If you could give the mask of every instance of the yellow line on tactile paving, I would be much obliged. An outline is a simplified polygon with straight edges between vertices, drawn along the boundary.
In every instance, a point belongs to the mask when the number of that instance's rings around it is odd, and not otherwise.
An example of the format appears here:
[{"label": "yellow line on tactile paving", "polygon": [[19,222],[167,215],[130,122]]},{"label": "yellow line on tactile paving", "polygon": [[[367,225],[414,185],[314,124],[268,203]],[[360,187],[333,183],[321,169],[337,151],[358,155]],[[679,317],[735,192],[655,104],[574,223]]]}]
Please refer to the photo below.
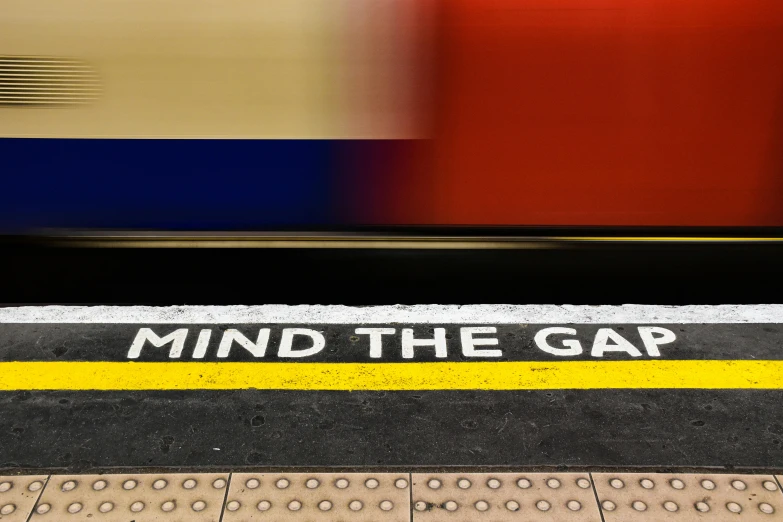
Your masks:
[{"label": "yellow line on tactile paving", "polygon": [[328,390],[501,390],[642,388],[707,389],[783,389],[783,361],[729,360],[647,360],[634,361],[482,362],[342,363],[197,362],[0,362],[0,390],[157,390],[224,389]]}]

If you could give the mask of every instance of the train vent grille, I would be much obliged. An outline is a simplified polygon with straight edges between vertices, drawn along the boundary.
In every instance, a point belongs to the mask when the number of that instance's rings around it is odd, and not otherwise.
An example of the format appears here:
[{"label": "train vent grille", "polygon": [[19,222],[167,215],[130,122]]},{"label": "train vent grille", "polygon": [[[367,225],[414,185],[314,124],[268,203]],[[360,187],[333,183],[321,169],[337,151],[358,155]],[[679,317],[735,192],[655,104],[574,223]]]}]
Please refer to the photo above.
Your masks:
[{"label": "train vent grille", "polygon": [[101,94],[100,80],[94,68],[85,62],[73,59],[46,57],[33,57],[0,55],[0,107],[45,107],[83,105],[96,100]]}]

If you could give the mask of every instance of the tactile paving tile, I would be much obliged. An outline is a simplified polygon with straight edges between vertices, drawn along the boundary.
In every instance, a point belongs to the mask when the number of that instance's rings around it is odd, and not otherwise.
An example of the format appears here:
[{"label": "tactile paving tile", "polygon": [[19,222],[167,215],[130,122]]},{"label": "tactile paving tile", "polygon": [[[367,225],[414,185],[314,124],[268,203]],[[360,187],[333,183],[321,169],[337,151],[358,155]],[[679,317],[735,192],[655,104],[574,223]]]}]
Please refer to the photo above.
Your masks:
[{"label": "tactile paving tile", "polygon": [[352,520],[401,522],[410,520],[410,502],[409,475],[403,473],[300,473],[249,474],[233,474],[222,522],[246,522],[258,520],[291,521],[347,521]]},{"label": "tactile paving tile", "polygon": [[34,476],[0,476],[0,521],[5,522],[26,522],[30,514],[46,483],[47,475],[36,475]]},{"label": "tactile paving tile", "polygon": [[413,474],[412,494],[414,507],[413,520],[468,522],[476,520],[504,521],[509,520],[575,522],[601,522],[600,516],[591,482],[587,473],[457,473],[453,474]]},{"label": "tactile paving tile", "polygon": [[63,475],[51,477],[33,512],[32,521],[149,522],[155,521],[178,522],[219,522],[228,480],[228,473],[216,474],[124,474],[90,475]]},{"label": "tactile paving tile", "polygon": [[702,520],[724,521],[738,519],[745,521],[772,521],[783,520],[783,497],[773,475],[705,474],[682,474],[594,473],[593,477],[605,522],[624,522],[662,520],[679,520],[684,522]]}]

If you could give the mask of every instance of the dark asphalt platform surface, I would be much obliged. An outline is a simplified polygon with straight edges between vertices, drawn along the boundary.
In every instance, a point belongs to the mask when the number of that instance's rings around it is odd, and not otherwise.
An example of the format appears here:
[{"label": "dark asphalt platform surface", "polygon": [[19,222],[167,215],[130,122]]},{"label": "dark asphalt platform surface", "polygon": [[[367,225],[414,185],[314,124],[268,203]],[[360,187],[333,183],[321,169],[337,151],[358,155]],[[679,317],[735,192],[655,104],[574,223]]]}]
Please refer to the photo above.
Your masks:
[{"label": "dark asphalt platform surface", "polygon": [[[642,467],[659,470],[699,468],[783,471],[783,389],[566,389],[497,391],[475,390],[358,391],[242,390],[128,391],[40,391],[18,390],[0,392],[0,470],[79,472],[125,468],[157,468],[242,469],[285,467],[365,468],[538,467],[565,469]],[[127,351],[140,327],[149,327],[162,336],[179,328],[189,328],[191,336],[178,364],[190,364],[193,339],[201,328],[215,331],[204,361],[214,361],[219,332],[234,327],[253,339],[261,326],[272,330],[265,362],[281,362],[276,350],[282,328],[296,326],[320,330],[328,342],[324,350],[305,361],[339,364],[349,362],[406,362],[399,355],[400,324],[376,325],[398,330],[384,340],[384,358],[370,360],[367,336],[354,336],[355,325],[0,324],[0,361],[127,361]],[[783,328],[777,324],[658,324],[677,333],[677,341],[660,346],[661,360],[783,360]],[[550,361],[554,359],[534,346],[533,332],[552,325],[497,325],[501,361]],[[446,327],[449,358],[435,359],[431,348],[417,348],[415,361],[466,361],[459,347],[459,325],[412,325],[417,338],[431,338],[433,326]],[[636,324],[572,325],[586,351],[575,360],[593,360],[588,351],[598,328],[611,327],[641,349]],[[168,347],[157,348],[146,345],[138,362],[168,361]],[[228,361],[254,361],[247,351],[235,346]],[[603,360],[633,360],[627,353],[606,354]]]},{"label": "dark asphalt platform surface", "polygon": [[693,468],[783,470],[782,391],[734,390],[613,390],[352,392],[242,390],[238,391],[66,392],[7,392],[0,394],[2,444],[2,469],[81,471],[128,467],[230,467],[237,470],[246,467],[463,467],[646,467],[658,469]]}]

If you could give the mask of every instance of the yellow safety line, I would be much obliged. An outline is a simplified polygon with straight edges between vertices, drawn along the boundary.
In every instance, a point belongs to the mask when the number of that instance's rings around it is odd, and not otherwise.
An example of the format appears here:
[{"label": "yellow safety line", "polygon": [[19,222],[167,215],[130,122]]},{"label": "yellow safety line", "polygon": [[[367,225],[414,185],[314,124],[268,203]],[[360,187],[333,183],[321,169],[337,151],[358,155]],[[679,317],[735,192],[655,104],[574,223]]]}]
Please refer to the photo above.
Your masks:
[{"label": "yellow safety line", "polygon": [[499,390],[656,388],[693,389],[783,389],[783,361],[733,360],[641,360],[633,361],[482,362],[340,363],[210,362],[0,362],[0,390],[155,390],[226,389],[327,390]]}]

